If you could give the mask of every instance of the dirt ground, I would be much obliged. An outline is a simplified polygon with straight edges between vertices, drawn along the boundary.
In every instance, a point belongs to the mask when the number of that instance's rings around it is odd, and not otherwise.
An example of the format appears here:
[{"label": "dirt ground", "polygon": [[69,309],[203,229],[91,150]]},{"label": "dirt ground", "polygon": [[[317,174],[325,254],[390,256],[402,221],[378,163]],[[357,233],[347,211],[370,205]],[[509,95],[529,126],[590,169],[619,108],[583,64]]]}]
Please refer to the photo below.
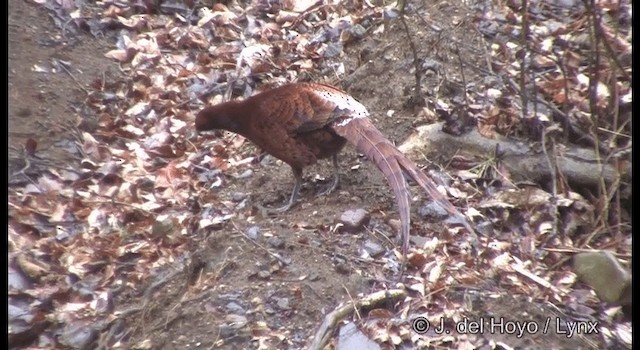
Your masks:
[{"label": "dirt ground", "polygon": [[[56,163],[72,165],[77,156],[70,133],[70,126],[75,124],[77,116],[83,112],[83,104],[87,85],[98,77],[114,74],[118,71],[113,62],[101,55],[113,45],[105,40],[86,35],[65,37],[54,24],[47,11],[34,4],[18,0],[9,2],[8,36],[9,46],[8,96],[9,102],[8,118],[9,138],[9,175],[25,166],[19,152],[30,137],[38,143],[37,149],[40,156]],[[62,67],[60,62],[69,63],[69,68]]]},{"label": "dirt ground", "polygon": [[[358,259],[357,251],[364,241],[373,241],[392,251],[395,228],[387,222],[397,218],[394,201],[383,176],[350,147],[340,158],[343,178],[340,190],[329,196],[315,197],[318,185],[329,176],[327,163],[307,170],[300,204],[286,215],[265,219],[249,209],[237,213],[230,223],[204,237],[194,238],[193,251],[201,262],[199,270],[183,274],[154,293],[151,299],[139,294],[144,288],[123,291],[116,299],[115,310],[125,310],[145,304],[145,313],[131,317],[114,332],[127,333],[126,342],[106,347],[165,349],[186,349],[303,348],[326,314],[340,303],[349,300],[355,295],[394,285],[380,263]],[[103,55],[115,45],[111,40],[84,33],[66,39],[46,11],[25,0],[9,0],[9,178],[25,166],[21,153],[27,140],[34,139],[43,165],[76,167],[79,161],[72,129],[84,113],[85,87],[97,78],[118,76],[118,66]],[[429,122],[415,117],[414,111],[406,106],[413,83],[410,52],[398,38],[403,33],[397,27],[383,36],[369,38],[346,49],[351,58],[366,53],[381,58],[343,86],[375,113],[374,121],[390,139],[401,143],[417,125]],[[251,194],[252,200],[277,204],[287,198],[292,182],[289,168],[272,160],[253,167],[254,174],[248,180],[229,177],[218,194],[224,201]],[[539,318],[554,317],[553,308],[502,292],[493,280],[472,288],[494,294],[474,306],[473,315],[516,318],[520,315],[535,315]],[[561,334],[533,334],[523,338],[501,334],[483,334],[487,345],[502,341],[511,346],[533,349],[592,348],[597,341],[586,336],[569,338]],[[351,208],[366,208],[373,216],[369,231],[363,234],[325,234],[341,213]],[[414,236],[429,237],[443,231],[439,223],[422,220],[413,226]],[[448,300],[463,303],[469,294],[462,291],[447,292]],[[284,268],[279,260],[267,253],[265,246],[283,253],[288,261]],[[259,228],[261,239],[254,241],[246,239],[244,233],[252,227]],[[450,72],[455,79],[455,60],[445,52],[437,52],[438,58],[450,61]],[[474,33],[469,35],[468,55],[484,55],[473,51]],[[417,32],[416,42],[431,43],[424,33]],[[148,278],[147,285],[167,277],[165,273]],[[385,117],[390,109],[395,111],[394,118]],[[481,79],[469,73],[467,80]],[[37,172],[39,167],[31,167],[28,172]],[[421,204],[415,202],[414,215]],[[355,59],[346,62],[354,68]],[[161,271],[171,271],[171,267],[162,267]],[[458,15],[454,6],[450,15]],[[256,152],[249,145],[246,152]]]}]

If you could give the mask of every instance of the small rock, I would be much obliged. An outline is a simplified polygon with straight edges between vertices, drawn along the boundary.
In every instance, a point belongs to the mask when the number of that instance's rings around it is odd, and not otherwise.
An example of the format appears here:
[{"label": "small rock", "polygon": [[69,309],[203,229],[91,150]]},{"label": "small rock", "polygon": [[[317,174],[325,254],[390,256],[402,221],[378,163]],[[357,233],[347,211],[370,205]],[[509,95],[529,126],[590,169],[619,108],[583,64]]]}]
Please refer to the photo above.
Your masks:
[{"label": "small rock", "polygon": [[244,179],[252,176],[253,174],[253,170],[249,169],[247,169],[247,170],[240,174],[235,178],[240,179]]},{"label": "small rock", "polygon": [[220,175],[220,171],[219,170],[216,174],[212,171],[206,171],[206,172],[199,174],[198,175],[198,181],[205,183],[206,183],[209,188],[217,188],[221,186],[222,185],[222,181],[219,175]]},{"label": "small rock", "polygon": [[345,274],[345,275],[350,273],[350,269],[345,259],[337,257],[336,256],[333,260],[335,268],[338,273]]},{"label": "small rock", "polygon": [[417,248],[421,248],[425,246],[429,240],[431,239],[423,236],[415,236],[411,235],[410,238],[411,245]]},{"label": "small rock", "polygon": [[270,278],[271,274],[270,272],[265,270],[262,270],[257,273],[257,274],[260,279],[266,280]]},{"label": "small rock", "polygon": [[310,43],[312,44],[323,43],[329,40],[330,35],[328,31],[325,29],[323,29],[313,37],[311,38]]},{"label": "small rock", "polygon": [[447,217],[448,215],[447,211],[439,205],[434,202],[429,203],[422,206],[418,209],[418,213],[421,218],[425,218],[440,219]]},{"label": "small rock", "polygon": [[356,232],[360,231],[363,227],[369,223],[370,219],[370,214],[365,210],[361,208],[358,209],[345,211],[337,221],[343,225],[339,229],[340,232]]},{"label": "small rock", "polygon": [[91,343],[95,340],[98,334],[97,330],[89,326],[84,326],[81,324],[68,324],[63,330],[60,334],[58,339],[60,343],[66,346],[73,348],[88,348]]},{"label": "small rock", "polygon": [[326,58],[330,58],[335,57],[341,54],[343,50],[342,44],[338,42],[339,43],[329,43],[327,46],[323,56]]},{"label": "small rock", "polygon": [[486,88],[492,88],[501,87],[502,81],[500,80],[495,76],[488,76],[483,79],[483,84],[484,84]]},{"label": "small rock", "polygon": [[436,184],[437,185],[441,185],[450,186],[452,180],[450,176],[447,173],[435,170],[430,170],[429,169],[428,174],[433,180]]},{"label": "small rock", "polygon": [[484,221],[476,225],[475,228],[476,232],[484,236],[491,236],[495,231],[492,223],[488,221]]},{"label": "small rock", "polygon": [[281,249],[285,247],[285,242],[281,238],[275,237],[270,237],[267,241],[268,244],[273,247],[279,249]]},{"label": "small rock", "polygon": [[366,334],[359,330],[357,326],[353,323],[348,323],[340,328],[338,339],[337,350],[359,349],[364,349],[377,350],[381,349],[379,345],[374,341],[367,336]]},{"label": "small rock", "polygon": [[247,317],[243,315],[231,314],[229,314],[225,316],[225,320],[229,326],[234,327],[232,328],[239,329],[244,327],[247,325],[248,321]]},{"label": "small rock", "polygon": [[247,198],[247,194],[242,192],[236,192],[232,194],[232,201],[237,203],[242,201]]},{"label": "small rock", "polygon": [[316,239],[312,239],[310,242],[310,246],[316,248],[323,247],[325,243],[326,242]]},{"label": "small rock", "polygon": [[355,24],[354,26],[349,29],[349,30],[354,37],[357,38],[363,38],[367,31],[363,26],[359,24]]},{"label": "small rock", "polygon": [[259,238],[261,231],[260,233],[260,228],[257,226],[253,226],[249,228],[248,228],[246,232],[246,234],[249,238],[253,240],[257,240]]},{"label": "small rock", "polygon": [[267,155],[263,157],[260,162],[261,165],[264,166],[272,164],[274,162],[275,158],[270,155]]},{"label": "small rock", "polygon": [[375,258],[381,256],[385,251],[385,249],[379,244],[370,240],[367,240],[364,245],[364,248],[370,256]]},{"label": "small rock", "polygon": [[395,233],[399,232],[401,225],[401,221],[398,219],[389,219],[388,221],[387,219],[387,224],[392,228]]},{"label": "small rock", "polygon": [[171,218],[164,218],[164,220],[156,220],[152,225],[151,234],[157,237],[164,237],[168,236],[172,233],[179,231],[176,227],[175,224]]},{"label": "small rock", "polygon": [[435,59],[427,58],[423,60],[422,68],[427,71],[432,71],[436,73],[442,72],[443,68],[443,63]]},{"label": "small rock", "polygon": [[235,302],[230,302],[224,307],[230,312],[238,314],[241,314],[245,312],[244,308],[242,306]]},{"label": "small rock", "polygon": [[389,21],[394,19],[398,17],[399,15],[398,11],[396,9],[392,8],[389,8],[385,10],[383,14],[384,18],[385,21]]},{"label": "small rock", "polygon": [[276,303],[278,307],[279,308],[283,310],[290,310],[289,299],[287,298],[279,298]]},{"label": "small rock", "polygon": [[229,325],[223,324],[221,325],[220,325],[218,330],[221,338],[225,339],[226,338],[230,338],[237,335],[237,329]]},{"label": "small rock", "polygon": [[608,251],[597,251],[595,252],[586,252],[578,254],[574,257],[573,265],[576,273],[580,279],[590,285],[601,299],[606,302],[625,304],[630,304],[631,300],[624,300],[632,295],[626,291],[630,290],[631,280],[631,275],[618,261],[614,255]]},{"label": "small rock", "polygon": [[350,269],[346,263],[337,263],[335,266],[335,268],[338,273],[346,275],[350,273]]}]

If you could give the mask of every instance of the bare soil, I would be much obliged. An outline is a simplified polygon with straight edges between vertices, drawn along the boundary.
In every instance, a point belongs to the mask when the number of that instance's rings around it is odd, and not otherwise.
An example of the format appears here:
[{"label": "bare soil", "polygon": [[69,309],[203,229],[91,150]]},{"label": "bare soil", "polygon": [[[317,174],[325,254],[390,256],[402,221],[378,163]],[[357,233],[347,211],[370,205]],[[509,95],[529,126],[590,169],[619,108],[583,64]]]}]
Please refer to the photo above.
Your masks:
[{"label": "bare soil", "polygon": [[[54,24],[47,11],[27,1],[11,0],[9,4],[8,34],[9,48],[8,96],[9,100],[8,120],[10,152],[9,173],[12,174],[24,166],[23,162],[16,152],[22,149],[25,142],[30,138],[36,140],[39,156],[63,164],[72,164],[75,157],[70,128],[75,123],[85,97],[87,85],[97,78],[106,75],[117,74],[119,68],[103,55],[113,44],[86,34],[79,37],[65,36]],[[68,68],[62,67],[60,62],[68,64]]]}]

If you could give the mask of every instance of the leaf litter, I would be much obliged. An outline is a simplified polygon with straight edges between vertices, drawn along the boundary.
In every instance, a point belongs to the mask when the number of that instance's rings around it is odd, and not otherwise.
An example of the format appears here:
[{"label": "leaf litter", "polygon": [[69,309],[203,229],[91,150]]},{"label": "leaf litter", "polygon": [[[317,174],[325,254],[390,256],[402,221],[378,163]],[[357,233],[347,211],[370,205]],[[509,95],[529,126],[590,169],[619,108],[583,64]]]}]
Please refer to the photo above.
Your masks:
[{"label": "leaf litter", "polygon": [[[82,348],[94,342],[114,348],[133,334],[115,328],[114,298],[126,288],[147,293],[138,285],[160,268],[172,264],[189,268],[185,258],[194,252],[190,242],[198,234],[230,222],[243,202],[224,201],[210,190],[225,185],[219,171],[241,173],[255,162],[243,138],[230,136],[196,139],[190,127],[193,110],[233,97],[249,97],[256,87],[344,71],[344,51],[372,32],[383,32],[386,7],[363,3],[258,0],[239,6],[218,3],[208,7],[197,3],[99,1],[89,6],[70,1],[37,1],[61,19],[71,19],[77,28],[90,27],[92,33],[111,31],[118,38],[116,48],[104,54],[118,63],[127,77],[121,81],[94,80],[86,101],[98,118],[97,132],[82,131],[78,144],[83,160],[78,168],[63,173],[49,171],[22,188],[9,189],[10,337],[36,336],[38,347],[63,346]],[[452,296],[441,292],[470,285],[487,286],[486,295],[492,294],[491,279],[512,293],[560,305],[576,299],[574,291],[581,289],[571,271],[563,267],[548,269],[563,259],[553,249],[579,249],[585,237],[573,235],[554,236],[543,251],[535,248],[550,235],[553,220],[548,191],[526,188],[506,190],[473,199],[494,234],[480,237],[481,243],[474,249],[452,229],[442,233],[438,240],[415,248],[409,260],[415,269],[406,279],[408,289],[417,293],[398,304],[401,314],[359,320],[369,337],[393,348],[407,341],[417,346],[454,345],[461,348],[481,343],[478,337],[418,337],[402,319],[424,314],[434,323],[441,318],[458,322],[473,313],[466,303],[483,293]],[[539,18],[530,28],[531,46],[538,54],[529,64],[539,73],[532,82],[553,102],[577,101],[562,112],[576,125],[594,125],[589,116],[592,108],[604,110],[612,96],[630,98],[630,67],[615,71],[609,60],[602,66],[621,77],[610,86],[600,82],[592,87],[579,45],[589,45],[576,36],[585,19],[584,7],[573,1],[571,9],[549,10],[547,1],[531,2]],[[485,133],[525,133],[513,90],[520,71],[516,41],[523,21],[516,5],[507,2],[488,11],[476,11],[475,23],[482,34],[493,40],[489,47],[495,71],[505,76],[506,85],[470,86],[470,104]],[[275,320],[261,321],[230,313],[224,317],[229,327],[260,348],[272,348],[284,341],[288,348],[301,348],[303,343]],[[593,229],[597,209],[584,197],[569,190],[556,196],[563,227]],[[605,26],[601,32],[623,59],[632,49],[624,33]],[[272,304],[252,299],[253,312],[291,309],[288,298]],[[619,147],[609,132],[616,125],[603,118],[598,127],[609,141],[604,147]],[[283,267],[278,260],[264,267],[268,279]],[[460,199],[473,198],[471,192],[452,187],[448,192]],[[588,246],[611,246],[617,239],[604,237]],[[614,3],[599,3],[604,12],[622,11]],[[597,308],[597,299],[583,297],[578,303]],[[609,330],[624,338],[628,333],[623,324]],[[630,247],[616,245],[620,256],[630,256]],[[37,143],[25,146],[30,156],[35,155]],[[562,55],[565,67],[559,68],[554,57]],[[305,224],[326,234],[330,228]],[[568,18],[556,14],[582,9]],[[212,344],[227,344],[223,336]],[[148,346],[148,340],[141,339],[138,346]],[[592,105],[586,102],[590,95],[596,97]],[[573,72],[566,77],[560,68]]]}]

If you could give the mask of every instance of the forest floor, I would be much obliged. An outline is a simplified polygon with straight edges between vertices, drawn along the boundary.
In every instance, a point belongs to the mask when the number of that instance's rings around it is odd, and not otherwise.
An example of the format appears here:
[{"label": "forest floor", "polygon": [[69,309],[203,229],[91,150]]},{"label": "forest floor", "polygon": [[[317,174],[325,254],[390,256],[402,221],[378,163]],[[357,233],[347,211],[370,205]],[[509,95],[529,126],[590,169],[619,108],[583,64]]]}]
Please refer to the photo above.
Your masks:
[{"label": "forest floor", "polygon": [[[66,224],[69,212],[77,220],[86,217],[92,227],[96,208],[110,208],[106,198],[121,201],[120,208],[135,205],[106,190],[100,198],[80,198],[85,208],[46,202],[52,206],[43,223],[36,218],[13,225],[25,241],[27,234],[55,238],[55,242],[33,244],[25,257],[52,267],[59,279],[37,276],[24,279],[16,277],[26,264],[9,265],[11,287],[26,290],[67,283],[63,299],[59,291],[50,295],[54,305],[72,313],[73,305],[84,303],[94,309],[77,317],[51,319],[43,317],[42,327],[25,332],[14,343],[44,348],[65,345],[76,348],[91,343],[107,348],[168,349],[241,349],[256,348],[305,349],[326,315],[340,304],[380,290],[397,288],[397,213],[394,197],[381,173],[349,146],[340,157],[342,180],[339,190],[328,196],[316,197],[315,193],[329,175],[329,162],[307,169],[300,202],[289,213],[264,218],[252,205],[260,202],[278,204],[286,199],[293,183],[289,167],[271,158],[259,156],[259,151],[237,137],[226,135],[224,144],[236,165],[208,179],[222,181],[214,187],[188,185],[195,195],[175,201],[169,212],[164,201],[160,207],[137,209],[142,218],[114,239],[113,233],[98,233],[95,243],[86,229]],[[104,130],[123,126],[131,108],[97,109],[94,90],[122,81],[128,89],[145,79],[130,76],[117,61],[104,55],[116,48],[117,32],[97,36],[84,29],[69,34],[40,3],[21,0],[9,0],[9,189],[48,186],[42,175],[70,181],[92,181],[98,177],[76,178],[66,174],[75,169],[103,169],[108,160],[89,168],[86,160],[94,141],[99,151],[119,142]],[[389,312],[388,318],[406,322],[417,315],[430,315],[429,321],[443,320],[450,331],[446,334],[420,334],[389,323],[375,323],[373,313],[360,320],[364,333],[384,348],[441,347],[464,348],[586,349],[606,346],[601,334],[585,332],[568,336],[564,324],[569,318],[563,305],[543,288],[528,288],[526,278],[507,279],[498,268],[494,274],[483,273],[502,252],[500,248],[479,258],[458,245],[468,242],[464,230],[423,214],[429,207],[418,195],[413,202],[412,242],[422,259],[404,281],[410,295],[377,308]],[[370,110],[375,125],[390,139],[400,144],[419,126],[437,119],[410,102],[415,83],[413,57],[402,23],[394,20],[382,30],[344,46],[341,59],[348,77],[337,82]],[[460,57],[479,66],[487,65],[485,44],[471,20],[474,11],[461,2],[455,1],[428,8],[415,6],[407,20],[415,42],[429,55],[425,65],[438,61],[450,81],[485,84],[486,76],[469,69],[460,77]],[[504,329],[478,332],[453,328],[466,319],[474,321],[502,321],[520,325],[535,324],[525,336]],[[340,233],[336,221],[346,210],[364,208],[372,215],[368,226],[356,233]],[[196,211],[189,200],[206,189],[209,194],[196,207],[224,218],[205,229],[189,229],[207,218],[170,221]],[[215,138],[208,135],[196,143],[197,152],[188,146],[192,136],[174,137],[187,151],[176,151],[177,158],[204,151]],[[455,184],[465,195],[454,203],[464,209],[479,201],[470,184],[456,178]],[[24,214],[17,204],[35,207],[35,191],[24,192],[33,195],[10,200],[10,222]],[[569,267],[569,261],[556,255],[545,266],[556,262],[552,283],[559,286]],[[441,78],[429,73],[423,78],[426,94],[437,94]],[[415,160],[445,173],[448,159]],[[312,78],[332,82],[342,72],[310,72]],[[60,230],[77,231],[84,237],[83,244],[61,237]],[[423,19],[436,27],[438,19],[449,18],[445,39]],[[598,305],[582,285],[577,292],[586,304]],[[189,120],[197,110],[195,106],[178,117],[190,128]],[[104,239],[113,245],[118,257],[107,258]],[[447,40],[465,43],[455,55]],[[138,230],[146,230],[148,235],[133,246]],[[453,96],[461,90],[452,83],[447,92]],[[58,253],[52,244],[79,255]],[[553,328],[545,333],[541,328],[548,320]],[[147,171],[162,169],[165,163],[152,165]],[[112,113],[114,122],[100,119]],[[167,234],[163,229],[175,230],[181,234]],[[516,221],[500,227],[507,231]],[[379,248],[372,259],[370,247]],[[52,311],[42,305],[43,315]],[[203,174],[192,170],[192,178]],[[105,299],[109,306],[97,307]]]}]

